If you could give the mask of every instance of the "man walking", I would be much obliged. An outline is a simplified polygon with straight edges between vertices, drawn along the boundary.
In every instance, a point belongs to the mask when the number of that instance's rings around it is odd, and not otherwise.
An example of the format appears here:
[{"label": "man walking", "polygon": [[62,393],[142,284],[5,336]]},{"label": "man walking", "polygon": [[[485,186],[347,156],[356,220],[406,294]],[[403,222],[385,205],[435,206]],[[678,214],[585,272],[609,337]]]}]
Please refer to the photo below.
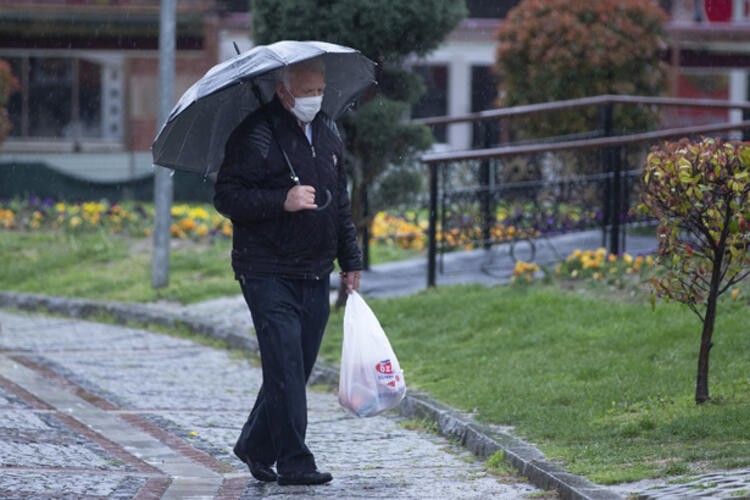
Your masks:
[{"label": "man walking", "polygon": [[306,384],[316,359],[329,314],[330,302],[329,275],[338,259],[342,282],[350,292],[359,288],[361,256],[351,215],[345,174],[342,166],[343,146],[335,122],[319,111],[325,88],[325,69],[321,59],[312,59],[281,69],[273,101],[244,120],[235,130],[227,143],[224,160],[216,181],[214,203],[217,210],[233,221],[232,266],[253,318],[262,362],[263,384],[234,449],[235,454],[247,464],[253,476],[260,481],[276,481],[281,485],[327,483],[333,478],[329,473],[318,471],[313,455],[305,443],[307,420]]}]

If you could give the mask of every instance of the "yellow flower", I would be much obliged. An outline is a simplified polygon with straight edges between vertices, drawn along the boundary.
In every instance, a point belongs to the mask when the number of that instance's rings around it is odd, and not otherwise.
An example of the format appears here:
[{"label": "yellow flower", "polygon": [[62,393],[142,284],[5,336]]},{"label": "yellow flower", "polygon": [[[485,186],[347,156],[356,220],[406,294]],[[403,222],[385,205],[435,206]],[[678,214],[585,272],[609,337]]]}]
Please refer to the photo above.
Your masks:
[{"label": "yellow flower", "polygon": [[178,222],[179,228],[185,231],[190,231],[196,228],[197,225],[195,221],[191,218],[186,218],[182,219]]},{"label": "yellow flower", "polygon": [[198,207],[192,209],[188,211],[188,216],[194,219],[198,219],[207,220],[209,219],[209,214],[204,208]]},{"label": "yellow flower", "polygon": [[69,220],[69,224],[71,228],[75,228],[79,226],[82,222],[82,218],[76,215]]},{"label": "yellow flower", "polygon": [[171,215],[174,217],[180,217],[184,216],[188,214],[189,208],[187,205],[181,204],[183,205],[174,205],[171,209]]},{"label": "yellow flower", "polygon": [[105,210],[105,206],[101,203],[95,202],[87,202],[82,204],[83,211],[86,213],[91,214],[102,212]]},{"label": "yellow flower", "polygon": [[736,300],[739,296],[741,292],[740,293],[740,289],[736,288],[734,288],[731,293],[731,295],[732,299]]}]

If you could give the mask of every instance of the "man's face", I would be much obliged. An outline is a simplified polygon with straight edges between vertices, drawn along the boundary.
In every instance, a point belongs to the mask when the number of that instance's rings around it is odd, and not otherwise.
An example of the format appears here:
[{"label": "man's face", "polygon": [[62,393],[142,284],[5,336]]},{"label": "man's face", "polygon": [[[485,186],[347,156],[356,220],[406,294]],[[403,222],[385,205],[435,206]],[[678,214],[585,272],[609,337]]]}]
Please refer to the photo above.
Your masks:
[{"label": "man's face", "polygon": [[277,94],[286,108],[289,109],[294,107],[294,97],[313,97],[323,95],[325,88],[325,80],[324,75],[316,71],[298,69],[289,73],[289,89],[287,90],[281,82],[277,86]]}]

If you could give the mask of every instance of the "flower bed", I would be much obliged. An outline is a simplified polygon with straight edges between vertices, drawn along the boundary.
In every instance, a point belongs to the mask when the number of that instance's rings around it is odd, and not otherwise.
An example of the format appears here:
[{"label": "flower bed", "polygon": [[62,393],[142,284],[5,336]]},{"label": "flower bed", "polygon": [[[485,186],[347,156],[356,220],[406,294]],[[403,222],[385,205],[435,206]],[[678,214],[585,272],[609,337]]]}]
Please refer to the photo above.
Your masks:
[{"label": "flower bed", "polygon": [[620,284],[620,280],[625,276],[637,277],[641,280],[647,278],[654,267],[655,261],[651,255],[641,255],[634,257],[626,252],[620,256],[608,253],[603,247],[595,250],[575,250],[563,261],[557,264],[555,271],[555,276],[564,279],[591,279],[611,284]]},{"label": "flower bed", "polygon": [[[38,229],[59,230],[70,232],[101,230],[111,234],[121,234],[134,237],[143,237],[151,235],[154,216],[153,206],[145,204],[131,203],[111,203],[105,200],[73,203],[31,197],[27,200],[13,200],[0,202],[0,229],[33,231]],[[203,207],[179,204],[173,206],[171,212],[173,223],[171,227],[172,236],[181,239],[197,239],[220,237],[231,237],[232,232],[231,223],[222,216]]]}]

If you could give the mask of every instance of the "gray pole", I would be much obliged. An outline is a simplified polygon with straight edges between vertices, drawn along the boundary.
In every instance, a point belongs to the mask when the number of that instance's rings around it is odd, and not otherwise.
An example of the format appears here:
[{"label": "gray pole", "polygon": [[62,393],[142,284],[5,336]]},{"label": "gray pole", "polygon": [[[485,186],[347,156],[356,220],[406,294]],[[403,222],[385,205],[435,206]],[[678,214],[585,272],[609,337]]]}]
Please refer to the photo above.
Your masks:
[{"label": "gray pole", "polygon": [[[153,236],[152,275],[152,288],[159,288],[167,286],[169,279],[169,250],[170,240],[171,210],[173,195],[172,170],[155,165],[155,180],[154,197],[155,215]],[[176,0],[161,0],[159,43],[159,105],[158,128],[165,122],[173,105],[174,62],[175,56],[176,24],[175,18],[176,10]]]}]

